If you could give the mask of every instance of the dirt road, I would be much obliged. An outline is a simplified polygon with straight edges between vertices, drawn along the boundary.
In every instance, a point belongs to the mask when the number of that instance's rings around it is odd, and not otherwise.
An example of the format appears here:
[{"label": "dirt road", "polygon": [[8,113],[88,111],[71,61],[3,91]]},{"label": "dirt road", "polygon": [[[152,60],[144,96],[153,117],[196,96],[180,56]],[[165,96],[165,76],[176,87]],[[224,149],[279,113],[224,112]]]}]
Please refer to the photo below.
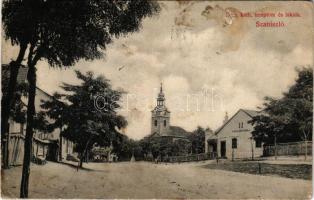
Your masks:
[{"label": "dirt road", "polygon": [[[45,166],[31,165],[30,191],[28,195],[32,198],[173,198],[227,198],[231,199],[240,198],[310,198],[311,194],[311,181],[268,176],[263,176],[216,170],[203,168],[202,166],[209,163],[169,164],[155,164],[142,162],[128,163],[89,163],[84,166],[90,170],[77,170],[69,166],[50,162]],[[18,167],[2,171],[2,197],[18,197],[21,171],[21,167]]]}]

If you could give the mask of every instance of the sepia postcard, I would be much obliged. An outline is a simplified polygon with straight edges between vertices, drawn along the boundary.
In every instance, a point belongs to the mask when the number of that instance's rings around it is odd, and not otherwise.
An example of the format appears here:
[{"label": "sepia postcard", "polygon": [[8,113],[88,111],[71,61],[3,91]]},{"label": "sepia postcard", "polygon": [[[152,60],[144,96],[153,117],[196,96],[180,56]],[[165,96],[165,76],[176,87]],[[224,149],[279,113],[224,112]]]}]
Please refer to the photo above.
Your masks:
[{"label": "sepia postcard", "polygon": [[1,33],[1,199],[29,198],[34,199],[313,199],[312,168],[314,35],[314,9],[312,1],[220,1],[194,0],[188,1],[114,0],[1,0]]}]

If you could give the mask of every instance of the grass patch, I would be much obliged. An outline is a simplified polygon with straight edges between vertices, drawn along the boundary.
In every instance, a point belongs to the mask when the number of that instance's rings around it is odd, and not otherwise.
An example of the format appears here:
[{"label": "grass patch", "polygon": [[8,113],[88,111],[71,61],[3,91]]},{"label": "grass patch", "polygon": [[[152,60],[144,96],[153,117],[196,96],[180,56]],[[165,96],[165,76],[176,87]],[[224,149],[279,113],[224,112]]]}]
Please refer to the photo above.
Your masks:
[{"label": "grass patch", "polygon": [[245,173],[253,174],[268,175],[275,175],[288,178],[298,179],[311,180],[312,176],[312,165],[304,164],[278,164],[260,163],[261,169],[260,171],[259,168],[258,162],[244,162],[236,161],[234,162],[228,162],[216,164],[209,164],[204,166],[205,168],[212,169],[216,169],[230,171]]}]

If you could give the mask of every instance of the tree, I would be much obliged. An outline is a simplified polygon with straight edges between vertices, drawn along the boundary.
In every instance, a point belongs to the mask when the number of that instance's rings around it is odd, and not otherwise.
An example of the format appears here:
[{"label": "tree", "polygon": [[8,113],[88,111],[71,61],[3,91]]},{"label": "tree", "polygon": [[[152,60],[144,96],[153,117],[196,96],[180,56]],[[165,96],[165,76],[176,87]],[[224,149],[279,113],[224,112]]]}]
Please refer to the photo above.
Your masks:
[{"label": "tree", "polygon": [[[76,76],[82,83],[79,85],[73,85],[65,83],[60,87],[66,92],[63,94],[56,93],[54,96],[55,100],[43,102],[42,107],[46,109],[45,114],[55,121],[50,125],[55,128],[63,127],[62,136],[71,140],[76,144],[76,149],[79,154],[80,160],[79,164],[81,168],[86,157],[86,153],[91,150],[94,144],[96,143],[101,146],[109,146],[110,144],[119,133],[117,130],[124,127],[128,124],[124,118],[115,112],[120,108],[119,101],[123,92],[112,89],[109,81],[102,76],[95,77],[91,71],[84,74],[76,70]],[[95,104],[96,100],[99,103],[103,103],[100,110]],[[61,104],[61,100],[69,102],[69,104]],[[56,103],[57,100],[60,103]]]},{"label": "tree", "polygon": [[140,145],[139,141],[134,140],[129,138],[125,135],[121,135],[117,140],[113,141],[113,145],[114,149],[113,152],[117,153],[119,160],[131,161],[130,160],[133,154],[135,158],[137,159],[135,160],[139,160],[143,159],[143,151],[141,146]]},{"label": "tree", "polygon": [[[262,141],[266,144],[274,144],[275,150],[275,159],[277,159],[277,147],[278,139],[282,141],[286,138],[289,133],[285,129],[287,122],[285,118],[274,114],[275,113],[273,113],[269,115],[263,114],[255,116],[248,122],[255,126],[253,132],[252,130],[253,139]],[[271,106],[272,103],[267,104]],[[253,158],[253,153],[252,155],[252,160]],[[271,113],[270,111],[267,112]]]},{"label": "tree", "polygon": [[186,155],[190,152],[191,148],[191,141],[182,139],[176,140],[174,142],[173,138],[169,137],[154,137],[150,136],[144,138],[139,141],[139,144],[143,153],[142,153],[146,159],[153,159],[147,156],[153,155],[153,158],[158,158],[162,160],[164,160],[163,158],[170,156],[177,156]]},{"label": "tree", "polygon": [[289,115],[289,125],[295,132],[299,133],[300,137],[305,143],[305,161],[307,158],[307,141],[312,139],[313,121],[313,70],[311,67],[305,68],[297,69],[298,77],[295,84],[291,86],[288,92],[284,94],[283,102],[287,107]]},{"label": "tree", "polygon": [[192,152],[193,154],[197,154],[204,153],[205,151],[205,129],[199,126],[198,125],[197,129],[192,132],[193,133],[189,135],[189,138],[192,144]]},{"label": "tree", "polygon": [[[60,94],[56,93],[55,92],[52,96],[52,99],[49,101],[42,101],[40,106],[42,107],[44,111],[41,111],[40,114],[46,118],[47,117],[54,120],[54,122],[52,123],[48,123],[47,127],[49,127],[47,131],[50,132],[51,132],[56,129],[59,129],[60,131],[60,140],[59,138],[60,147],[61,149],[62,139],[62,135],[64,124],[63,120],[64,121],[63,117],[65,116],[66,108],[67,105],[64,103],[60,101],[62,97]],[[63,151],[59,150],[59,160],[62,160],[62,152]]]},{"label": "tree", "polygon": [[[7,91],[3,94],[1,102],[1,108],[2,106],[1,115],[1,136],[2,140],[8,137],[7,135],[9,115],[14,103],[14,95],[16,91],[17,82],[17,78],[20,66],[24,58],[33,29],[32,13],[29,7],[29,1],[18,2],[16,1],[3,1],[2,12],[2,21],[4,33],[4,36],[6,40],[10,39],[12,45],[16,45],[19,46],[19,51],[16,59],[10,62],[9,65],[10,76],[8,78],[7,83]],[[8,167],[8,163],[4,162],[4,167]]]},{"label": "tree", "polygon": [[[142,19],[155,13],[160,9],[156,2],[147,0],[139,1],[124,1],[74,0],[67,1],[47,0],[32,0],[18,1],[10,0],[3,2],[3,15],[4,31],[6,39],[10,39],[13,44],[17,44],[21,46],[19,55],[17,61],[22,61],[28,47],[27,64],[29,69],[27,77],[29,85],[28,97],[27,122],[26,134],[24,148],[24,155],[20,197],[23,198],[28,197],[28,187],[30,158],[33,133],[35,108],[34,104],[36,88],[36,65],[39,60],[45,59],[49,65],[54,67],[71,66],[81,59],[91,60],[101,58],[105,49],[107,44],[111,43],[113,38],[138,30]],[[9,87],[14,94],[15,89],[16,79],[19,65],[16,64],[14,69],[10,76]],[[3,124],[7,124],[9,110],[4,112]],[[13,94],[7,97],[3,102],[8,102],[11,104]],[[4,133],[6,129],[1,132]]]},{"label": "tree", "polygon": [[305,160],[307,156],[307,141],[311,139],[312,134],[313,98],[313,76],[312,67],[307,68],[297,69],[298,77],[294,85],[289,88],[288,92],[284,93],[282,98],[278,99],[275,99],[271,97],[266,97],[263,107],[263,114],[253,117],[251,122],[254,126],[253,137],[261,139],[266,143],[270,143],[270,138],[273,138],[275,146],[275,156],[277,156],[276,144],[278,140],[283,142],[290,141],[298,141],[303,140],[305,144]]}]

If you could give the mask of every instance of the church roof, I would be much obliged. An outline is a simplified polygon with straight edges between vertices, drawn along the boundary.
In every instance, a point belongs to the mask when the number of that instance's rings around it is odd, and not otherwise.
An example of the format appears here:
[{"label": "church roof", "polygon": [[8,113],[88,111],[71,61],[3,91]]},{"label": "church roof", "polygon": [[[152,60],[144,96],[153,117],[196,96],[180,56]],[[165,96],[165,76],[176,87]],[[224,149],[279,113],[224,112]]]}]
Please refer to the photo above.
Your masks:
[{"label": "church roof", "polygon": [[176,126],[171,126],[170,125],[169,130],[166,134],[165,136],[181,137],[186,138],[191,134],[191,133],[180,127]]},{"label": "church roof", "polygon": [[180,127],[176,126],[170,126],[168,131],[165,133],[161,135],[157,133],[156,132],[148,136],[149,137],[169,137],[182,138],[187,139],[188,137],[191,133]]}]

